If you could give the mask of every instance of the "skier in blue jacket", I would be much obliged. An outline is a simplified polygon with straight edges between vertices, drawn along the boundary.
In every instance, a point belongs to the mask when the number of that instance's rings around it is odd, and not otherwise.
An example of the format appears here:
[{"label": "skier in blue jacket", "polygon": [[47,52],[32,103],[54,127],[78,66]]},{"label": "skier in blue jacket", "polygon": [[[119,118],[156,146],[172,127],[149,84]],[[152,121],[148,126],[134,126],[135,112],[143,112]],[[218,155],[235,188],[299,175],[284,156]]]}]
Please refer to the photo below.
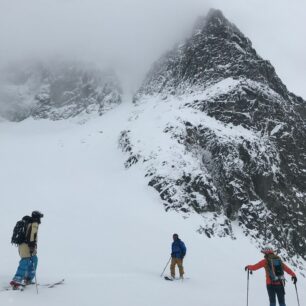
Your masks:
[{"label": "skier in blue jacket", "polygon": [[183,264],[183,260],[186,254],[186,247],[183,241],[179,239],[179,238],[178,234],[173,234],[173,238],[172,249],[171,258],[172,256],[170,268],[171,276],[174,280],[175,276],[175,267],[177,264],[179,271],[181,280],[182,278],[183,280],[184,271]]}]

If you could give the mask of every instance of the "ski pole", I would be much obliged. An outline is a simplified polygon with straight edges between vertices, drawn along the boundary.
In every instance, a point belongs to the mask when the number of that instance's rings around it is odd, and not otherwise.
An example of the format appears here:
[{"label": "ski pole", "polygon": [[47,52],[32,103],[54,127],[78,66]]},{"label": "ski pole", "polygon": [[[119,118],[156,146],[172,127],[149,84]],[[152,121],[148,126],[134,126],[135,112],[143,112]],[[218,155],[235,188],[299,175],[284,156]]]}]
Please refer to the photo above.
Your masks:
[{"label": "ski pole", "polygon": [[300,304],[298,292],[296,283],[295,282],[295,286],[297,298],[298,306],[300,306]]},{"label": "ski pole", "polygon": [[248,304],[249,296],[249,275],[250,273],[248,269],[247,272],[247,306],[248,306],[249,302]]},{"label": "ski pole", "polygon": [[171,255],[163,271],[160,276],[161,277],[162,277],[167,267],[168,266],[171,259]]},{"label": "ski pole", "polygon": [[37,293],[38,295],[38,286],[36,274],[36,270],[35,273],[35,277],[34,275],[36,288]]}]

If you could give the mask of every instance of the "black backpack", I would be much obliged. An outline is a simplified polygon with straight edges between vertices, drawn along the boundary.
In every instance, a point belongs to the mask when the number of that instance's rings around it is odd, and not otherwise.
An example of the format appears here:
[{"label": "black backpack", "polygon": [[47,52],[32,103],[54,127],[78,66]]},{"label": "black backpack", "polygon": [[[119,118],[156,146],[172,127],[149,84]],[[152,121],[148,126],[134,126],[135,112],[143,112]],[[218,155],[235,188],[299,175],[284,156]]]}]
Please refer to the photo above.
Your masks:
[{"label": "black backpack", "polygon": [[272,256],[274,257],[269,257],[267,258],[268,262],[268,267],[269,275],[271,279],[272,282],[279,282],[279,281],[283,282],[284,280],[284,272],[283,268],[282,261],[278,256]]},{"label": "black backpack", "polygon": [[13,233],[11,240],[11,243],[15,245],[19,245],[27,242],[27,233],[28,225],[31,223],[32,219],[30,216],[24,216],[21,220],[17,222],[14,228]]}]

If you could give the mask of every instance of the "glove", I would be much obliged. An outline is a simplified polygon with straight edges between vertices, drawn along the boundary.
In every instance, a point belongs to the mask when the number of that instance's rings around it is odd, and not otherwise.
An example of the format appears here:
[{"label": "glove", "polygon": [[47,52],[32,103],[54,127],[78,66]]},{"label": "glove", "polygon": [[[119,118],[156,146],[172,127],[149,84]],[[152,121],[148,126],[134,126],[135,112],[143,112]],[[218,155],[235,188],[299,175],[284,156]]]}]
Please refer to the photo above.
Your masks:
[{"label": "glove", "polygon": [[30,247],[30,255],[32,256],[35,251],[35,247]]},{"label": "glove", "polygon": [[296,276],[292,276],[293,285],[294,284],[298,283],[297,282],[297,277]]},{"label": "glove", "polygon": [[245,271],[249,271],[251,275],[253,272],[254,271],[249,270],[249,266],[246,266],[245,269]]}]

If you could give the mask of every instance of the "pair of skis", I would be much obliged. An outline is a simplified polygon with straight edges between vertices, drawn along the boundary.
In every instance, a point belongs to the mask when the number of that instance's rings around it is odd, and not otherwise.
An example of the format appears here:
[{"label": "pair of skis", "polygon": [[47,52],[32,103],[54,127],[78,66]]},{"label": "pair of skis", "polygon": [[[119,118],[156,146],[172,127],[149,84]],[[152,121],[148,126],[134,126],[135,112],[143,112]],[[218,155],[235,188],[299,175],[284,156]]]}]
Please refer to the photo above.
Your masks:
[{"label": "pair of skis", "polygon": [[168,281],[176,281],[180,280],[183,281],[187,279],[190,279],[188,278],[173,278],[168,276],[164,276],[164,279]]},{"label": "pair of skis", "polygon": [[[36,284],[40,287],[53,288],[59,285],[65,284],[64,283],[64,279],[61,279],[61,280],[54,282],[38,284]],[[19,287],[15,289],[11,286],[9,286],[3,287],[1,291],[9,291],[13,290],[18,291],[24,291],[27,286],[30,286],[28,285],[20,285]],[[35,285],[35,283],[33,284],[29,284],[31,285]]]}]

